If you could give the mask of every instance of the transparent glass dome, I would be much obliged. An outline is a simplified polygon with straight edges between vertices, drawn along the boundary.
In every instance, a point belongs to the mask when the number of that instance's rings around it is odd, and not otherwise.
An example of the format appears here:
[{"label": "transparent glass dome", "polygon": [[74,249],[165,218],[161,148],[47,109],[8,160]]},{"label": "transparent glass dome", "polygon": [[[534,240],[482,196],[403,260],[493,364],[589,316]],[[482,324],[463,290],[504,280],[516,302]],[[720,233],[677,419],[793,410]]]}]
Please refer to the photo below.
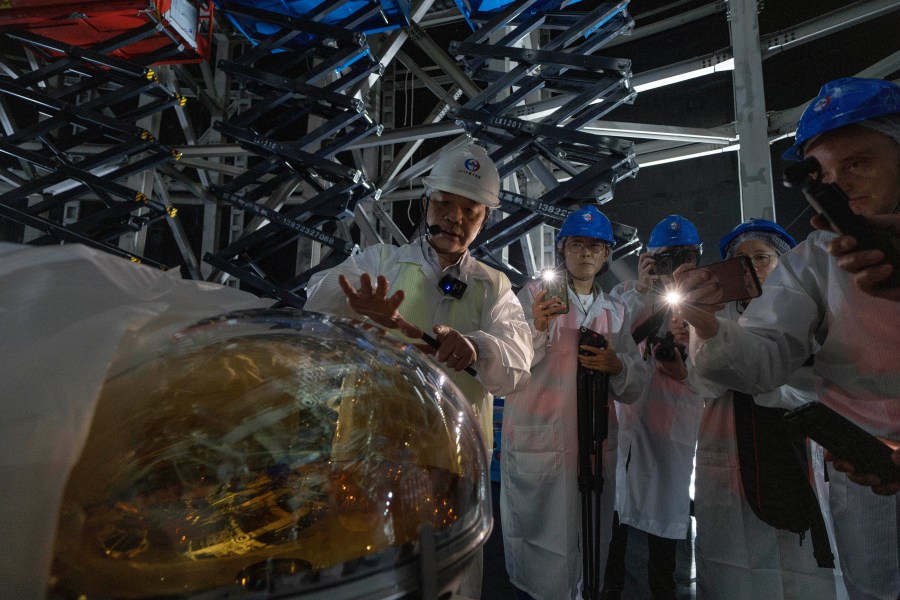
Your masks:
[{"label": "transparent glass dome", "polygon": [[107,376],[84,451],[69,478],[61,507],[48,598],[143,598],[158,597],[253,598],[276,591],[278,597],[404,597],[420,580],[422,548],[436,547],[431,556],[440,585],[448,585],[489,534],[491,523],[486,457],[477,419],[452,383],[418,351],[359,323],[294,312],[250,311],[216,317],[160,339],[133,337]]}]

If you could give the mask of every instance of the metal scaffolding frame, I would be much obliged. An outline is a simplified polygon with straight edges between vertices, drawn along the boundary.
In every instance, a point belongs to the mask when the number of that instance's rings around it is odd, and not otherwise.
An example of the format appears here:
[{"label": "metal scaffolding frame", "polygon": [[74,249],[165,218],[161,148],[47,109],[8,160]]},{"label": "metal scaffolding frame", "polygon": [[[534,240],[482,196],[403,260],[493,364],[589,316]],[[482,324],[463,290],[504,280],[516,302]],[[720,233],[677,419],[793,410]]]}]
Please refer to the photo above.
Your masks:
[{"label": "metal scaffolding frame", "polygon": [[[607,120],[623,103],[677,81],[733,70],[735,90],[760,87],[744,75],[766,59],[844,28],[893,15],[899,5],[889,0],[863,0],[774,33],[760,35],[733,20],[732,47],[633,75],[629,59],[609,57],[626,42],[644,39],[698,19],[753,16],[757,2],[740,0],[696,6],[636,29],[626,1],[576,3],[541,13],[528,0],[512,3],[492,13],[468,15],[471,34],[440,44],[431,33],[463,19],[457,10],[431,11],[432,1],[414,3],[405,25],[371,35],[358,28],[378,13],[375,1],[341,22],[328,17],[341,2],[324,2],[314,15],[296,18],[229,1],[216,11],[212,61],[147,67],[174,51],[129,62],[112,56],[113,51],[150,34],[146,28],[85,48],[75,48],[21,29],[2,28],[4,48],[21,48],[0,58],[0,157],[0,216],[28,243],[81,242],[165,269],[160,258],[148,256],[143,234],[163,221],[187,276],[242,285],[291,305],[302,304],[306,280],[315,272],[374,242],[404,243],[412,234],[422,178],[443,148],[470,137],[487,147],[505,179],[500,207],[471,249],[477,257],[504,271],[519,286],[538,269],[534,232],[557,225],[577,204],[610,202],[618,182],[652,165],[720,152],[738,151],[741,170],[767,159],[765,144],[790,134],[802,107],[767,112],[758,92],[739,103],[755,115],[708,129]],[[617,222],[615,261],[636,253],[642,248],[634,228]],[[895,52],[859,74],[886,77],[899,69],[900,52]],[[265,23],[271,33],[247,39],[233,24],[244,18]],[[422,89],[422,95],[403,107],[415,120],[405,127],[396,116],[402,93]],[[200,237],[176,216],[176,207],[201,212]],[[754,185],[763,195],[771,184],[763,178]],[[388,64],[393,79],[383,80]],[[745,145],[755,137],[754,152]]]}]

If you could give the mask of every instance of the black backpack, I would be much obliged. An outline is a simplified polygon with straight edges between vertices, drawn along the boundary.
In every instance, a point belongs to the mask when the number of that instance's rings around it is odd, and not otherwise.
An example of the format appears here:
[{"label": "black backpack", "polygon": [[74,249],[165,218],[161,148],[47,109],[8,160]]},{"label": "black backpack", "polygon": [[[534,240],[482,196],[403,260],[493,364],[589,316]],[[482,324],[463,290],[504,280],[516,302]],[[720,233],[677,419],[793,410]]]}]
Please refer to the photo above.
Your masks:
[{"label": "black backpack", "polygon": [[735,426],[742,483],[746,500],[757,517],[773,527],[800,534],[801,544],[806,531],[810,530],[816,562],[820,568],[833,568],[834,564],[823,517],[809,479],[809,467],[806,454],[805,440],[790,429],[782,417],[787,410],[756,405],[751,395],[733,391]]}]

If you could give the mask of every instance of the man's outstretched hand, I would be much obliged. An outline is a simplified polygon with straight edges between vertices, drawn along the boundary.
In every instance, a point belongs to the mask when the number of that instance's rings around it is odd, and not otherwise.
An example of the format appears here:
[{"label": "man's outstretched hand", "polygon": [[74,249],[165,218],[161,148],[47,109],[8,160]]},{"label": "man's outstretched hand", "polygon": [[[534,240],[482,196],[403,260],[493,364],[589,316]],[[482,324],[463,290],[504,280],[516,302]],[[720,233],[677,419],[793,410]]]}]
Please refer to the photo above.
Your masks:
[{"label": "man's outstretched hand", "polygon": [[386,277],[379,275],[376,280],[376,284],[373,288],[371,275],[364,273],[360,277],[358,290],[343,274],[339,275],[339,284],[346,296],[348,305],[357,313],[388,329],[399,329],[406,336],[412,338],[421,338],[424,332],[407,321],[401,316],[398,310],[405,297],[404,291],[400,290],[388,297],[390,284]]}]

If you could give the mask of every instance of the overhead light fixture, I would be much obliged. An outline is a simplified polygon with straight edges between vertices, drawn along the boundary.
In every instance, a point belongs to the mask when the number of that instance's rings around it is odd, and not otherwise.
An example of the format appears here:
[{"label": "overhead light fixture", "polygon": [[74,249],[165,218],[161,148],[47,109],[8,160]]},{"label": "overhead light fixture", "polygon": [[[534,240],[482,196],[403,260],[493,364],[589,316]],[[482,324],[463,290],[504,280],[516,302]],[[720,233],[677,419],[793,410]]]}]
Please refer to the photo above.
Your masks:
[{"label": "overhead light fixture", "polygon": [[685,81],[714,73],[734,70],[734,59],[730,58],[721,62],[708,66],[699,68],[650,81],[634,85],[633,89],[639,93],[645,91]]},{"label": "overhead light fixture", "polygon": [[642,168],[706,156],[710,155],[736,151],[740,148],[740,143],[737,143],[726,146],[703,151],[691,152],[685,151],[669,153],[662,152],[650,154],[648,156],[663,154],[669,154],[657,159],[642,160],[640,154],[636,157],[639,167]]},{"label": "overhead light fixture", "polygon": [[647,124],[606,121],[595,121],[582,129],[586,132],[601,135],[632,138],[692,142],[719,143],[731,143],[738,139],[737,134],[713,129],[707,129],[669,126],[654,124]]},{"label": "overhead light fixture", "polygon": [[796,131],[791,131],[769,139],[768,141],[770,145],[783,139],[792,138],[796,136]]}]

